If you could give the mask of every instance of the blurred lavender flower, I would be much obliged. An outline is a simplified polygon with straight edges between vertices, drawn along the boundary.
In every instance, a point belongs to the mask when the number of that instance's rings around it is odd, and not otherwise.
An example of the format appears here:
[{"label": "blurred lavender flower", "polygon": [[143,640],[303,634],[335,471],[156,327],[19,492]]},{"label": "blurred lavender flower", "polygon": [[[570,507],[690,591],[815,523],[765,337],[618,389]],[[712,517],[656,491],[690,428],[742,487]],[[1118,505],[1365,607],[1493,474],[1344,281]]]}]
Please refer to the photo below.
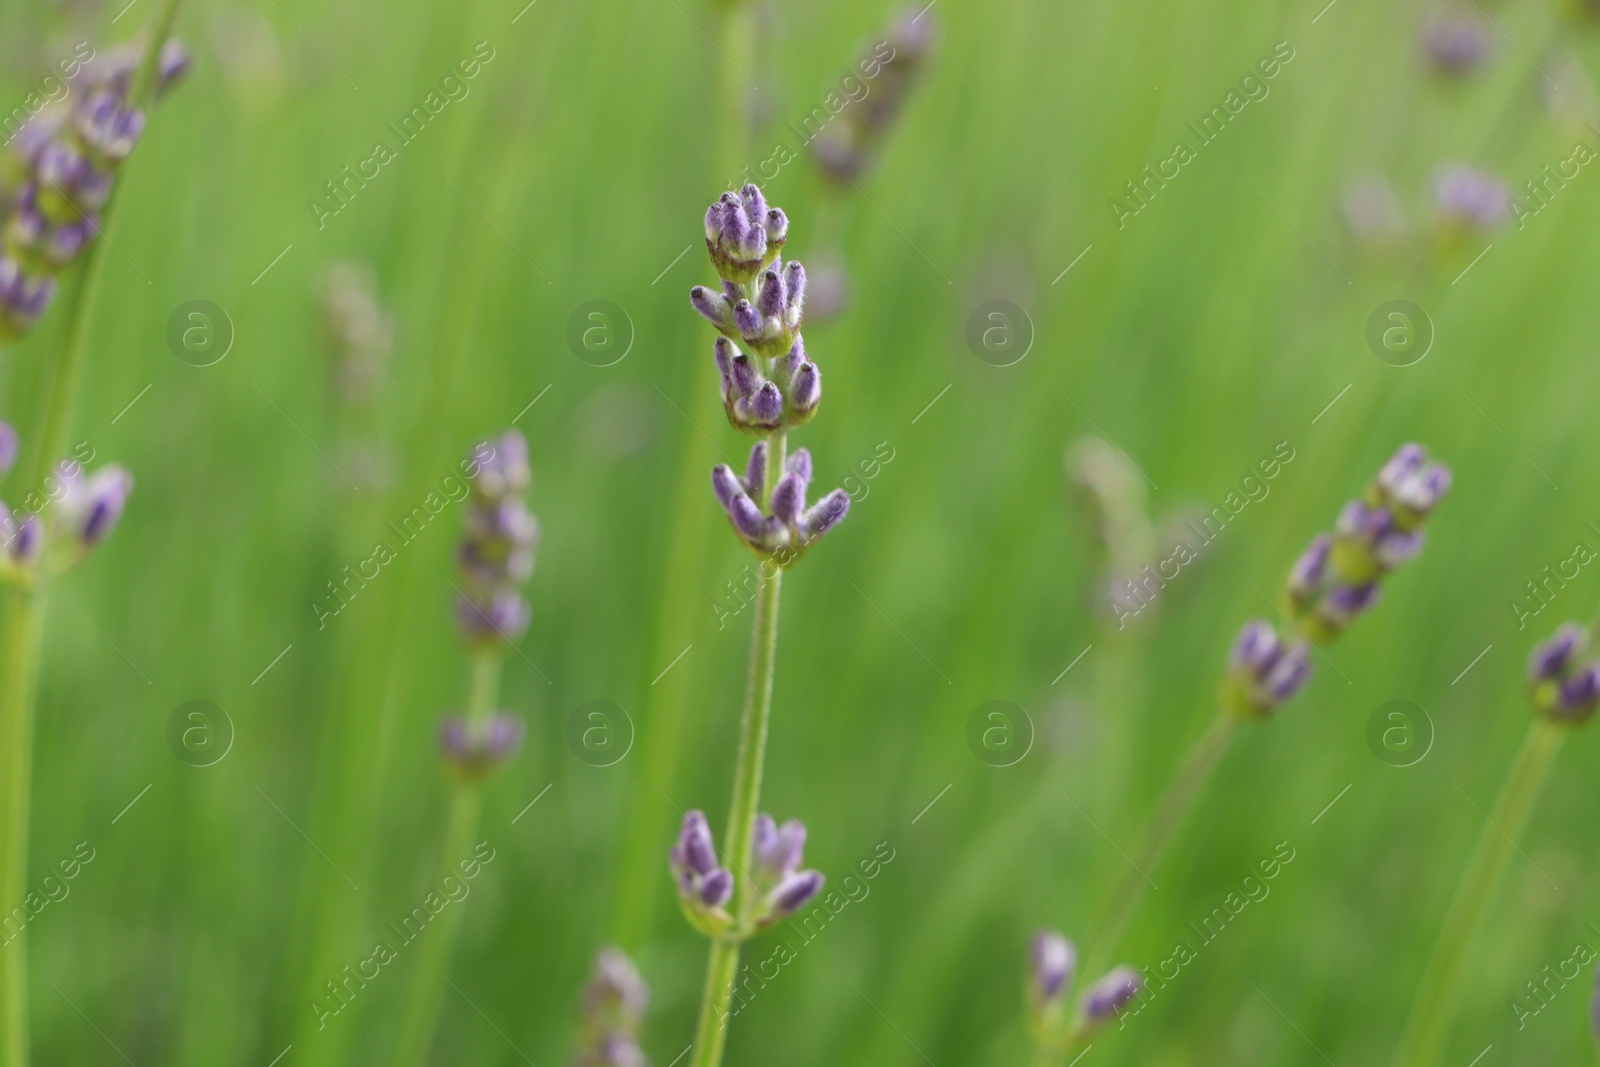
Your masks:
[{"label": "blurred lavender flower", "polygon": [[1340,514],[1333,535],[1318,534],[1292,568],[1286,586],[1286,597],[1297,626],[1314,641],[1330,641],[1377,601],[1380,581],[1392,570],[1417,556],[1424,546],[1423,524],[1451,486],[1452,476],[1445,464],[1429,461],[1423,447],[1413,443],[1402,446],[1379,472],[1360,497],[1349,502]]},{"label": "blurred lavender flower", "polygon": [[769,445],[762,441],[753,446],[746,474],[741,477],[726,465],[719,465],[712,471],[712,485],[737,534],[758,555],[776,557],[782,566],[788,566],[843,518],[851,505],[849,493],[836,489],[808,508],[806,500],[813,469],[808,449],[800,448],[786,458],[784,472],[770,494],[770,513],[764,514],[756,503],[763,495]]},{"label": "blurred lavender flower", "polygon": [[1301,640],[1289,643],[1282,640],[1272,625],[1262,620],[1252,620],[1243,626],[1231,653],[1223,693],[1224,705],[1238,714],[1256,717],[1269,715],[1303,689],[1312,672],[1309,646]]},{"label": "blurred lavender flower", "polygon": [[518,588],[532,574],[539,527],[522,498],[531,480],[525,439],[516,430],[509,430],[495,441],[478,445],[470,462],[477,463],[477,474],[472,478],[465,527],[458,557],[463,587],[457,602],[457,619],[466,638],[474,644],[492,645],[499,641],[513,642],[526,630],[532,611]]},{"label": "blurred lavender flower", "polygon": [[852,100],[811,142],[813,154],[824,175],[841,184],[848,184],[861,174],[876,158],[909,97],[934,43],[935,31],[934,20],[925,8],[906,8],[896,16],[883,40],[859,61],[856,69],[866,76],[864,96]]},{"label": "blurred lavender flower", "polygon": [[447,716],[440,723],[438,738],[439,748],[448,765],[464,782],[476,782],[484,780],[522,746],[525,730],[523,722],[519,717],[505,713],[496,713],[484,719],[473,721],[462,715]]},{"label": "blurred lavender flower", "polygon": [[[142,51],[137,45],[111,51],[88,65],[81,74],[85,90],[74,102],[52,107],[29,119],[9,146],[18,185],[4,229],[4,248],[0,255],[0,339],[16,339],[30,332],[55,294],[54,276],[74,263],[99,231],[99,212],[109,200],[117,170],[127,160],[144,131],[145,115],[128,97]],[[189,54],[179,42],[169,40],[159,55],[157,94],[181,77],[189,66]]]},{"label": "blurred lavender flower", "polygon": [[1037,1039],[1048,1040],[1061,1028],[1064,1006],[1075,977],[1076,949],[1072,942],[1057,931],[1047,929],[1036,932],[1030,944],[1027,991],[1028,1015],[1030,1025]]},{"label": "blurred lavender flower", "polygon": [[1590,643],[1590,630],[1579,624],[1570,622],[1561,626],[1549,640],[1535,647],[1529,658],[1528,681],[1530,695],[1538,711],[1552,720],[1576,724],[1588,720],[1600,704],[1600,662],[1592,657],[1584,658]]},{"label": "blurred lavender flower", "polygon": [[734,881],[731,871],[719,866],[711,830],[702,811],[692,810],[686,814],[678,838],[669,855],[670,867],[686,917],[695,928],[708,936],[719,937],[733,929],[735,920],[725,907],[733,895]]},{"label": "blurred lavender flower", "polygon": [[54,536],[75,546],[80,554],[91,550],[107,537],[119,521],[134,485],[131,473],[121,466],[113,465],[104,467],[87,476],[80,464],[69,462],[61,465],[59,474],[65,489],[56,505],[56,513],[51,525]]},{"label": "blurred lavender flower", "polygon": [[806,906],[822,889],[826,877],[814,869],[801,869],[806,833],[805,825],[799,820],[789,820],[779,826],[770,815],[762,813],[757,816],[752,833],[752,862],[751,881],[761,897],[752,914],[756,930],[779,922]]},{"label": "blurred lavender flower", "polygon": [[1438,73],[1453,76],[1464,76],[1481,67],[1489,57],[1489,41],[1481,19],[1468,11],[1439,11],[1427,19],[1422,32],[1421,41],[1424,56]]},{"label": "blurred lavender flower", "polygon": [[1510,216],[1510,193],[1504,183],[1487,172],[1464,164],[1448,164],[1439,168],[1434,179],[1436,209],[1441,224],[1449,235],[1490,229],[1503,224]]},{"label": "blurred lavender flower", "polygon": [[1156,530],[1149,517],[1146,485],[1136,469],[1116,449],[1097,434],[1081,438],[1068,447],[1065,458],[1067,477],[1095,530],[1100,564],[1096,594],[1091,598],[1095,610],[1103,614],[1108,609],[1119,618],[1137,614],[1141,605],[1127,589],[1127,584],[1137,577],[1141,568],[1158,560]]},{"label": "blurred lavender flower", "polygon": [[574,1067],[646,1067],[648,1062],[637,1042],[637,1036],[649,999],[649,990],[632,961],[620,948],[610,947],[598,955],[593,973],[584,991],[582,1005],[582,1029],[578,1053],[573,1062]]},{"label": "blurred lavender flower", "polygon": [[336,389],[345,403],[358,407],[370,405],[383,383],[394,344],[394,320],[379,300],[375,277],[369,265],[353,262],[337,262],[327,268],[318,286],[319,324]]},{"label": "blurred lavender flower", "polygon": [[1389,182],[1377,175],[1365,175],[1354,180],[1345,189],[1341,198],[1341,207],[1345,222],[1355,240],[1363,246],[1375,249],[1393,248],[1401,244],[1407,235],[1407,226],[1400,200]]},{"label": "blurred lavender flower", "polygon": [[1116,968],[1097,982],[1085,993],[1082,1004],[1083,1030],[1089,1032],[1111,1021],[1125,1009],[1139,993],[1142,987],[1142,978],[1134,968],[1124,965]]}]

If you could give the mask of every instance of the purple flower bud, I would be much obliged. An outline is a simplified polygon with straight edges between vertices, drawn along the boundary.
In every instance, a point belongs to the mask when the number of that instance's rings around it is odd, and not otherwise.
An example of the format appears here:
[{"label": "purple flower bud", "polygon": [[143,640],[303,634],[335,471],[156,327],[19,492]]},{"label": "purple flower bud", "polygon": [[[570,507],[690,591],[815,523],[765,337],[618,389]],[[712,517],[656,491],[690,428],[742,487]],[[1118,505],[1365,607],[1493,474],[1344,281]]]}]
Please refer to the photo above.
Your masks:
[{"label": "purple flower bud", "polygon": [[17,525],[9,545],[9,553],[12,561],[20,565],[26,565],[38,558],[43,545],[43,524],[37,515],[30,515]]},{"label": "purple flower bud", "polygon": [[724,464],[719,464],[712,471],[712,486],[719,502],[725,509],[731,509],[734,499],[745,495],[745,489],[730,467]]},{"label": "purple flower bud", "polygon": [[613,947],[601,951],[583,998],[584,1014],[593,1029],[632,1031],[641,1023],[649,1001],[649,990],[632,961],[621,949]]},{"label": "purple flower bud", "polygon": [[807,278],[805,269],[799,261],[790,261],[784,267],[784,281],[788,292],[787,309],[795,315],[797,324],[799,315],[803,308]]},{"label": "purple flower bud", "polygon": [[83,516],[78,526],[77,537],[84,549],[93,548],[109,534],[120,518],[133,488],[133,478],[125,468],[115,466],[100,469],[87,480],[83,490],[86,499],[83,505]]},{"label": "purple flower bud", "polygon": [[703,286],[696,285],[691,290],[691,305],[716,328],[723,331],[733,330],[734,326],[732,306],[727,298]]},{"label": "purple flower bud", "polygon": [[469,459],[469,463],[477,463],[477,474],[471,479],[473,491],[483,498],[494,501],[526,490],[531,480],[526,440],[519,431],[509,430],[496,440],[480,444]]},{"label": "purple flower bud", "polygon": [[732,381],[735,392],[738,396],[748,398],[756,395],[765,384],[749,355],[735,350],[731,361]]},{"label": "purple flower bud", "polygon": [[107,90],[99,90],[90,95],[76,113],[76,126],[79,136],[95,156],[107,164],[114,166],[128,159],[144,130],[145,120],[142,110],[127,105],[120,94]]},{"label": "purple flower bud", "polygon": [[820,401],[820,373],[815,363],[802,363],[795,375],[792,388],[792,399],[794,408],[800,412],[810,413],[815,410]]},{"label": "purple flower bud", "polygon": [[788,222],[786,215],[781,209],[773,208],[766,213],[765,222],[765,229],[770,241],[779,245],[783,244],[786,238]]},{"label": "purple flower bud", "polygon": [[524,633],[531,620],[532,609],[515,589],[503,588],[494,591],[484,597],[460,596],[457,600],[457,622],[465,637],[473,643],[492,644],[498,640],[515,641]]},{"label": "purple flower bud", "polygon": [[725,869],[718,868],[707,873],[700,883],[698,891],[699,900],[706,908],[718,908],[724,905],[731,899],[734,887],[734,881],[730,872]]},{"label": "purple flower bud", "polygon": [[1381,589],[1375,581],[1358,585],[1337,584],[1331,587],[1318,606],[1318,615],[1337,630],[1345,627],[1358,615],[1369,609],[1378,599]]},{"label": "purple flower bud", "polygon": [[744,186],[740,191],[740,197],[746,216],[753,225],[761,225],[769,210],[768,205],[759,187],[752,183]]},{"label": "purple flower bud", "polygon": [[677,843],[672,852],[673,861],[684,869],[692,873],[702,875],[711,873],[717,866],[712,834],[704,813],[697,809],[688,812],[684,817]]},{"label": "purple flower bud", "polygon": [[1318,534],[1292,567],[1287,583],[1291,597],[1298,603],[1304,604],[1309,601],[1321,586],[1326,574],[1332,540],[1327,534]]},{"label": "purple flower bud", "polygon": [[159,58],[158,66],[157,94],[162,96],[186,75],[192,63],[192,55],[188,48],[175,37],[164,42]]},{"label": "purple flower bud", "polygon": [[763,274],[756,309],[763,317],[781,317],[785,312],[788,298],[788,291],[782,275],[776,270],[770,268]]},{"label": "purple flower bud", "polygon": [[1435,177],[1434,190],[1439,215],[1446,224],[1462,228],[1485,229],[1499,225],[1508,218],[1510,197],[1507,189],[1498,179],[1481,170],[1461,164],[1450,164],[1440,168]]},{"label": "purple flower bud", "polygon": [[805,870],[786,877],[773,892],[770,899],[770,921],[776,921],[799,910],[815,898],[825,884],[826,879],[818,870]]},{"label": "purple flower bud", "polygon": [[1559,717],[1579,721],[1587,719],[1600,703],[1600,663],[1591,662],[1582,665],[1570,673],[1562,682],[1559,689],[1558,712]]},{"label": "purple flower bud", "polygon": [[757,425],[774,427],[780,422],[783,412],[783,397],[775,384],[766,381],[755,395],[751,408],[752,416]]},{"label": "purple flower bud", "polygon": [[14,465],[19,453],[20,445],[18,436],[14,428],[8,423],[0,421],[0,478],[9,472]]},{"label": "purple flower bud", "polygon": [[760,333],[763,325],[761,314],[748,300],[741,300],[734,306],[733,313],[735,326],[748,343],[749,338]]},{"label": "purple flower bud", "polygon": [[1441,12],[1430,18],[1423,30],[1422,41],[1425,56],[1439,72],[1449,75],[1464,75],[1481,65],[1488,55],[1488,39],[1479,20],[1466,12]]},{"label": "purple flower bud", "polygon": [[759,497],[764,493],[768,447],[767,442],[763,440],[752,446],[745,479],[747,491],[755,497]]},{"label": "purple flower bud", "polygon": [[1230,664],[1233,669],[1259,677],[1272,667],[1282,655],[1282,648],[1274,628],[1267,622],[1260,620],[1251,620],[1245,624],[1236,640],[1230,655]]},{"label": "purple flower bud", "polygon": [[802,480],[802,489],[808,487],[813,475],[812,457],[808,449],[802,447],[797,449],[786,458],[785,465],[786,470],[797,474]]},{"label": "purple flower bud", "polygon": [[1275,705],[1285,703],[1300,691],[1311,676],[1312,666],[1309,647],[1304,644],[1296,644],[1286,651],[1261,679],[1263,688]]},{"label": "purple flower bud", "polygon": [[807,541],[811,541],[821,537],[841,521],[849,510],[850,502],[850,495],[844,489],[836,489],[826,496],[808,511],[804,515],[800,526]]},{"label": "purple flower bud", "polygon": [[1071,941],[1053,930],[1041,930],[1033,936],[1030,951],[1030,975],[1033,994],[1041,1004],[1049,1004],[1058,1000],[1070,985],[1076,965],[1076,950]]},{"label": "purple flower bud", "polygon": [[525,729],[521,718],[505,713],[496,713],[483,720],[474,723],[461,716],[450,716],[441,721],[438,738],[440,751],[453,770],[468,780],[479,780],[513,755],[522,745]]},{"label": "purple flower bud", "polygon": [[1112,1019],[1126,1008],[1139,993],[1142,985],[1142,980],[1138,972],[1129,966],[1119,966],[1093,985],[1084,997],[1083,1010],[1086,1021],[1091,1025],[1100,1025]]},{"label": "purple flower bud", "polygon": [[788,472],[781,476],[774,489],[770,503],[770,507],[773,515],[788,525],[798,525],[805,504],[804,497],[805,483],[796,473]]},{"label": "purple flower bud", "polygon": [[763,516],[755,504],[746,496],[740,496],[726,509],[735,528],[747,541],[764,546],[771,538],[775,521]]},{"label": "purple flower bud", "polygon": [[1561,626],[1549,640],[1535,647],[1530,657],[1528,670],[1530,683],[1551,680],[1558,680],[1565,675],[1574,659],[1586,650],[1589,635],[1586,628],[1576,623],[1569,622]]}]

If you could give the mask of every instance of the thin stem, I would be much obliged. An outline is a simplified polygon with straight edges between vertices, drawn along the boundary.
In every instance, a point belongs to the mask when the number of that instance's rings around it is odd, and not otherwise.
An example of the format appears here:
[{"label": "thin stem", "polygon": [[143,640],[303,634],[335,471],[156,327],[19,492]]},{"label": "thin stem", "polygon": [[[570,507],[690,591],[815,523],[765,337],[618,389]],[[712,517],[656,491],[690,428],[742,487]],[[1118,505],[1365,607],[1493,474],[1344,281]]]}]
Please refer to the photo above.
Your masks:
[{"label": "thin stem", "polygon": [[1540,716],[1534,720],[1484,827],[1445,919],[1417,993],[1395,1063],[1399,1067],[1430,1067],[1437,1062],[1444,1039],[1454,1018],[1462,966],[1511,850],[1519,838],[1570,729]]},{"label": "thin stem", "polygon": [[[46,602],[42,584],[32,580],[4,594],[4,641],[0,648],[0,747],[7,776],[0,801],[0,900],[19,901],[25,896],[30,832],[32,765],[38,676]],[[89,329],[99,297],[108,240],[104,231],[111,223],[116,196],[102,210],[99,237],[87,249],[76,284],[72,286],[58,348],[46,371],[41,422],[26,484],[29,491],[41,491],[52,466],[66,449],[88,347]],[[0,967],[0,1018],[5,1024],[0,1042],[0,1067],[28,1067],[30,1060],[26,927],[0,949],[6,957]],[[145,72],[153,70],[179,10],[179,0],[164,0],[142,63]],[[143,73],[135,94],[149,82]],[[48,560],[41,557],[36,566],[46,568]]]},{"label": "thin stem", "polygon": [[[754,627],[734,789],[725,838],[725,864],[739,882],[733,910],[743,928],[758,900],[743,876],[750,865],[753,827],[758,810],[774,683],[781,569],[774,567],[770,578],[764,577],[756,596]],[[718,939],[712,945],[690,1067],[717,1067],[721,1062],[726,1035],[727,1017],[739,955],[738,940]],[[786,449],[785,435],[774,433],[769,441],[764,497],[769,497],[783,467]]]},{"label": "thin stem", "polygon": [[1199,793],[1230,746],[1242,720],[1235,714],[1223,709],[1189,751],[1155,809],[1127,863],[1114,884],[1093,931],[1093,940],[1081,973],[1087,981],[1096,981],[1107,969],[1157,866],[1175,831],[1193,805]]},{"label": "thin stem", "polygon": [[[439,934],[423,942],[395,1060],[396,1067],[423,1067],[432,1047],[451,958],[458,934],[463,906],[448,907],[441,915]],[[477,781],[459,784],[453,797],[443,849],[439,857],[441,877],[455,873],[455,864],[468,855],[477,834],[482,803],[482,787]],[[480,650],[473,656],[466,713],[469,731],[491,715],[497,699],[502,658],[498,649]]]}]

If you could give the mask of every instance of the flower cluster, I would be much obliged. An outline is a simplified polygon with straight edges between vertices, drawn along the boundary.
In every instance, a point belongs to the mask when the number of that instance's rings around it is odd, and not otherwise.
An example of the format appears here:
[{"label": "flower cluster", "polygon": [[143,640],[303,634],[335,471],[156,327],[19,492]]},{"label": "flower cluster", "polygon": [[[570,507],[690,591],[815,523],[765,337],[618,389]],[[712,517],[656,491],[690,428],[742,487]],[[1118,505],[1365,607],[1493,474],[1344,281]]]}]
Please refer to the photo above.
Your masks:
[{"label": "flower cluster", "polygon": [[713,487],[737,533],[757,553],[777,557],[785,567],[843,518],[849,507],[850,495],[843,489],[834,489],[814,505],[807,507],[807,497],[812,474],[810,451],[800,448],[784,459],[784,471],[773,488],[769,500],[770,514],[764,514],[756,503],[764,494],[769,445],[759,441],[752,449],[745,476],[738,476],[728,465],[719,465],[713,469]]},{"label": "flower cluster", "polygon": [[[45,497],[29,497],[28,509],[15,512],[0,502],[0,580],[29,581],[35,565],[49,551],[51,571],[58,572],[81,561],[110,534],[120,520],[133,487],[133,476],[123,467],[111,464],[89,474],[77,460],[64,460],[47,480]],[[10,471],[19,455],[19,437],[10,425],[0,421],[0,478]]]},{"label": "flower cluster", "polygon": [[1232,649],[1224,689],[1223,704],[1237,713],[1256,717],[1268,715],[1294,696],[1304,687],[1312,672],[1309,646],[1302,641],[1287,642],[1281,639],[1272,625],[1264,620],[1251,620],[1245,624]]},{"label": "flower cluster", "polygon": [[1085,990],[1079,999],[1076,1015],[1069,1019],[1067,1013],[1068,997],[1076,976],[1077,955],[1073,943],[1058,932],[1044,929],[1035,935],[1031,944],[1028,983],[1029,1020],[1037,1040],[1048,1045],[1085,1037],[1116,1018],[1141,991],[1142,980],[1138,972],[1128,965],[1116,967]]},{"label": "flower cluster", "polygon": [[[714,346],[725,412],[732,427],[766,440],[756,444],[743,479],[723,464],[713,470],[713,487],[740,538],[758,554],[776,558],[783,567],[842,518],[849,507],[849,494],[836,490],[809,509],[805,499],[812,472],[810,455],[803,448],[785,459],[781,434],[810,420],[821,399],[820,371],[807,355],[801,334],[807,274],[800,262],[782,262],[780,254],[788,236],[788,220],[782,210],[768,205],[760,189],[751,183],[737,193],[728,192],[711,205],[705,217],[707,248],[723,284],[719,292],[701,285],[691,289],[691,303],[721,334]],[[782,459],[782,470],[767,471],[769,461]]]},{"label": "flower cluster", "polygon": [[851,100],[812,142],[812,148],[817,162],[825,175],[841,183],[850,182],[873,162],[907,100],[934,42],[934,24],[926,8],[908,8],[897,15],[884,40],[857,65],[862,72],[877,69],[863,97]]},{"label": "flower cluster", "polygon": [[773,925],[806,906],[825,885],[824,875],[813,869],[801,869],[806,833],[803,823],[792,819],[779,826],[769,814],[758,814],[751,834],[751,867],[746,877],[758,902],[739,920],[726,910],[734,889],[734,873],[719,864],[710,827],[703,813],[697,810],[687,813],[670,856],[670,866],[686,916],[694,927],[709,936],[742,938]]},{"label": "flower cluster", "polygon": [[510,429],[497,440],[478,446],[469,462],[477,465],[476,473],[472,478],[465,527],[458,558],[463,586],[457,604],[457,620],[468,641],[491,646],[500,641],[514,642],[525,630],[531,619],[531,608],[517,587],[531,576],[539,527],[522,498],[531,480],[526,441],[519,432]]},{"label": "flower cluster", "polygon": [[582,1004],[582,1031],[577,1055],[573,1061],[573,1067],[646,1067],[648,1062],[638,1044],[637,1036],[649,999],[649,990],[631,959],[621,949],[613,947],[604,950],[598,955],[593,973],[585,989]]},{"label": "flower cluster", "polygon": [[1585,656],[1590,642],[1589,629],[1576,623],[1567,623],[1560,627],[1552,638],[1534,649],[1529,659],[1528,680],[1531,697],[1538,711],[1552,720],[1574,724],[1586,721],[1600,704],[1600,660]]},{"label": "flower cluster", "polygon": [[[100,213],[111,196],[116,174],[144,133],[144,112],[130,100],[140,50],[120,49],[85,69],[86,88],[75,104],[48,109],[29,120],[11,142],[21,180],[5,224],[0,259],[0,339],[15,339],[30,332],[55,294],[56,276],[78,259],[98,232]],[[190,53],[177,41],[168,41],[158,57],[157,92],[165,90],[187,70]]]},{"label": "flower cluster", "polygon": [[462,715],[450,715],[441,720],[438,736],[439,749],[449,767],[464,783],[481,782],[519,749],[523,741],[525,729],[522,719],[510,714],[498,712],[480,720],[474,720]]},{"label": "flower cluster", "polygon": [[1423,524],[1451,486],[1451,473],[1443,463],[1429,462],[1424,448],[1415,443],[1402,446],[1379,472],[1362,496],[1348,503],[1340,513],[1334,533],[1318,535],[1290,571],[1286,596],[1297,626],[1317,642],[1332,640],[1378,599],[1380,582],[1390,571],[1420,554],[1424,541]]}]

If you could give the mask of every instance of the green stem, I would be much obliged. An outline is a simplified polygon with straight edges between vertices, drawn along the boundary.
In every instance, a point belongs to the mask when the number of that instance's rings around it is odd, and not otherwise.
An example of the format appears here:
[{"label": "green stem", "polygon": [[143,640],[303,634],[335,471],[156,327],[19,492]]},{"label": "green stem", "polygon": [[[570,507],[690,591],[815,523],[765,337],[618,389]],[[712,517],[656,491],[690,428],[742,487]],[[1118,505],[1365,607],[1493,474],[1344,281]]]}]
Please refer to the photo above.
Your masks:
[{"label": "green stem", "polygon": [[[36,698],[46,599],[43,584],[30,580],[4,593],[4,640],[0,647],[0,754],[7,776],[0,797],[0,907],[11,908],[26,896]],[[46,372],[40,425],[26,485],[30,491],[41,491],[53,465],[66,449],[88,347],[89,330],[100,291],[108,239],[104,231],[113,217],[115,198],[102,210],[99,239],[90,244],[67,304],[59,347]],[[6,958],[0,966],[0,1018],[5,1024],[0,1042],[0,1067],[28,1067],[30,1060],[26,927],[0,949]],[[179,8],[179,0],[166,0],[156,19],[132,99],[140,103]],[[42,556],[36,565],[42,569],[49,564]]]},{"label": "green stem", "polygon": [[1223,709],[1188,752],[1145,827],[1128,863],[1123,866],[1093,930],[1093,940],[1081,972],[1086,981],[1095,981],[1107,970],[1145,890],[1149,874],[1156,868],[1173,835],[1232,742],[1242,720],[1235,714]]},{"label": "green stem", "polygon": [[[460,905],[446,909],[436,935],[423,942],[395,1060],[396,1067],[423,1067],[431,1050],[463,909]],[[455,873],[455,864],[470,853],[477,834],[482,803],[482,786],[476,782],[465,782],[456,787],[440,862],[441,877]],[[502,657],[498,649],[476,651],[472,661],[467,708],[468,732],[492,714],[497,698]]]},{"label": "green stem", "polygon": [[1541,716],[1534,720],[1482,831],[1448,912],[1419,987],[1395,1063],[1399,1067],[1429,1067],[1437,1062],[1444,1039],[1454,1018],[1462,966],[1506,862],[1535,805],[1550,770],[1570,730]]},{"label": "green stem", "polygon": [[[750,865],[752,831],[758,809],[774,682],[781,569],[774,568],[774,573],[760,585],[757,595],[746,693],[732,801],[725,838],[725,863],[739,881],[733,911],[743,929],[758,900],[743,875]],[[732,938],[714,940],[709,956],[707,974],[690,1067],[717,1067],[721,1063],[726,1034],[726,1020],[739,958],[739,940]],[[769,497],[784,466],[786,439],[780,431],[770,437],[763,497]]]}]

